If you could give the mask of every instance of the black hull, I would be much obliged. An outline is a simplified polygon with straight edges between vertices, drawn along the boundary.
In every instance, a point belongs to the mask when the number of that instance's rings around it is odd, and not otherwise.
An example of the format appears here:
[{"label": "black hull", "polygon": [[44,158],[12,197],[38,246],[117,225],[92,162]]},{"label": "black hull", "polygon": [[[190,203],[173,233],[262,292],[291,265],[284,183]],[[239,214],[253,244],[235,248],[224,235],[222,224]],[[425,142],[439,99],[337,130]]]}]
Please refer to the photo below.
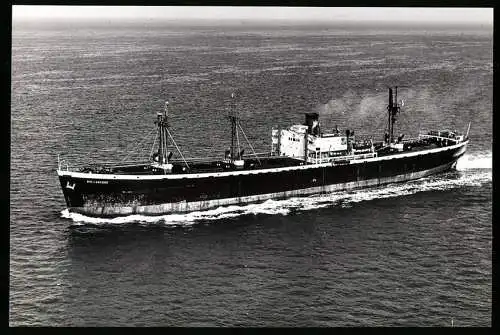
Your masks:
[{"label": "black hull", "polygon": [[268,171],[255,170],[251,173],[236,175],[226,175],[214,174],[210,176],[166,178],[149,179],[134,175],[127,179],[115,179],[111,176],[86,174],[76,174],[59,170],[59,178],[68,208],[72,211],[91,216],[119,216],[135,214],[156,215],[204,210],[220,206],[256,202],[267,200],[356,188],[373,186],[416,179],[451,169],[465,152],[466,142],[443,150],[423,152],[417,155],[399,155],[340,165],[324,164],[317,166],[311,165],[292,168],[287,171],[272,169]]}]

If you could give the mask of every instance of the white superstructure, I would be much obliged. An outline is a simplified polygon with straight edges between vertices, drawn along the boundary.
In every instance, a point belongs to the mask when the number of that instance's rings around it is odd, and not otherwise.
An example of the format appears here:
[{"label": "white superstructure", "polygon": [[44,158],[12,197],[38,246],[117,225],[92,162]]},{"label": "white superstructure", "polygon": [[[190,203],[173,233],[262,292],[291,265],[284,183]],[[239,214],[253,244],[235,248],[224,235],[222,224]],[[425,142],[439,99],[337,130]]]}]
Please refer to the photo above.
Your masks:
[{"label": "white superstructure", "polygon": [[283,156],[300,159],[310,163],[316,164],[330,162],[349,155],[362,154],[366,154],[372,157],[376,156],[372,143],[362,149],[357,149],[352,146],[355,142],[355,138],[348,130],[345,135],[341,135],[338,130],[332,134],[322,134],[320,130],[320,125],[318,121],[318,115],[315,113],[310,113],[306,115],[306,125],[294,125],[287,129],[272,129],[272,148],[271,150],[273,155]]}]

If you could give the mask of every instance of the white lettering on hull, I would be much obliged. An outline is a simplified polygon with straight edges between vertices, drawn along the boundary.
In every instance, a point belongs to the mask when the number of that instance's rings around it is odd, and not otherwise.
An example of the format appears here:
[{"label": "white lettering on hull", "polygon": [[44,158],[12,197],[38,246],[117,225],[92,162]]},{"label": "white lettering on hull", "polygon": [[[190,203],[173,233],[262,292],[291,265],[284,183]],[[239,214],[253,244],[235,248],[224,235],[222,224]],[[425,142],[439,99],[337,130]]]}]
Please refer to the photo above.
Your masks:
[{"label": "white lettering on hull", "polygon": [[86,180],[86,183],[89,184],[108,184],[108,180]]},{"label": "white lettering on hull", "polygon": [[389,177],[343,183],[288,191],[233,198],[218,199],[192,202],[165,203],[165,204],[142,206],[125,206],[121,207],[117,206],[102,207],[98,206],[78,207],[69,208],[72,211],[88,215],[101,216],[120,216],[136,214],[154,215],[200,211],[218,207],[264,201],[270,199],[290,198],[290,197],[332,192],[337,191],[354,189],[412,180],[422,178],[432,174],[438,173],[450,169],[455,162],[451,162],[428,170]]}]

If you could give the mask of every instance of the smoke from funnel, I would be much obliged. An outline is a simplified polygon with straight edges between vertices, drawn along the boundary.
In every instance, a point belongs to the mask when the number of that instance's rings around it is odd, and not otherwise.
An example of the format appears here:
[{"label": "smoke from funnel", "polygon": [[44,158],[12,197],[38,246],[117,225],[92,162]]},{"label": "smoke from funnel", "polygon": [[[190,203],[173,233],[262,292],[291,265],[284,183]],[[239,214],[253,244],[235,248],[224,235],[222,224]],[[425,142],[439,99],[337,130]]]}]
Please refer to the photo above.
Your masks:
[{"label": "smoke from funnel", "polygon": [[[384,118],[387,102],[387,95],[382,93],[375,95],[363,95],[355,94],[352,90],[348,90],[339,98],[332,99],[325,104],[318,106],[316,110],[319,113],[321,122],[328,129],[334,129],[335,125],[339,124],[341,128],[357,126],[362,122],[366,121],[372,125],[378,125],[380,119]],[[369,127],[366,131],[372,131]]]}]

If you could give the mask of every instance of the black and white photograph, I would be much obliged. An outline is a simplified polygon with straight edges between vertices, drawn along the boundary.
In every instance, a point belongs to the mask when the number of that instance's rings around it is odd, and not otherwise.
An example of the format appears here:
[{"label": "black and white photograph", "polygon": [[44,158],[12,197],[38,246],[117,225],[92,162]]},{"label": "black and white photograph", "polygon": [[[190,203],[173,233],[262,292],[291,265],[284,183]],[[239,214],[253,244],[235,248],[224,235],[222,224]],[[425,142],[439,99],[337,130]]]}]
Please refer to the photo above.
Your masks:
[{"label": "black and white photograph", "polygon": [[9,326],[92,327],[491,327],[492,319],[493,8],[452,7],[139,6],[12,5],[10,127]]}]

